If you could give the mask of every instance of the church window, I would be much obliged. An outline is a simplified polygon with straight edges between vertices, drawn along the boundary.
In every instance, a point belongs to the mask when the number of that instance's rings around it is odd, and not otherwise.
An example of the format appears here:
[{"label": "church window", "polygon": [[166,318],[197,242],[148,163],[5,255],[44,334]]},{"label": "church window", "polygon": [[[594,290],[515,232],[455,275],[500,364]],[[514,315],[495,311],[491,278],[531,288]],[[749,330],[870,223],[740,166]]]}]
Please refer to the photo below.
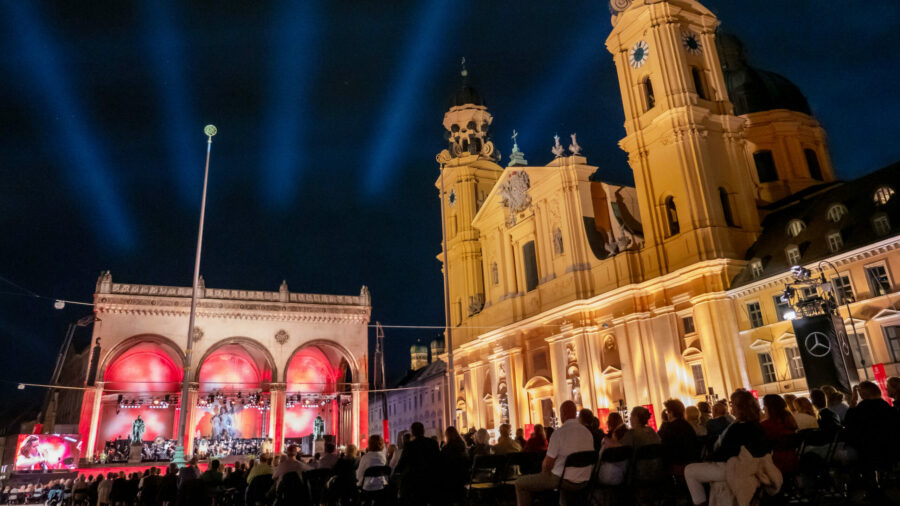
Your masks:
[{"label": "church window", "polygon": [[888,203],[891,199],[895,192],[893,188],[887,185],[883,185],[876,189],[873,195],[873,200],[876,205],[884,205]]},{"label": "church window", "polygon": [[785,348],[785,355],[789,368],[790,374],[792,379],[800,379],[805,377],[805,372],[799,351],[797,347],[792,346]]},{"label": "church window", "polygon": [[706,387],[702,364],[697,363],[690,366],[693,375],[695,391],[695,395],[702,395],[706,394]]},{"label": "church window", "polygon": [[753,153],[754,162],[756,166],[758,176],[760,183],[772,182],[778,180],[778,175],[772,153],[770,150],[761,150]]},{"label": "church window", "polygon": [[763,275],[763,266],[761,260],[754,260],[751,264],[751,270],[753,278],[757,279]]},{"label": "church window", "polygon": [[791,237],[796,237],[806,228],[805,224],[802,220],[796,219],[792,219],[788,224],[786,230],[787,234]]},{"label": "church window", "polygon": [[682,318],[682,324],[683,330],[685,335],[689,335],[696,332],[693,316],[687,316]]},{"label": "church window", "polygon": [[879,213],[872,219],[872,223],[873,229],[877,235],[882,236],[886,235],[890,232],[891,226],[887,215],[883,213]]},{"label": "church window", "polygon": [[523,244],[522,251],[526,282],[526,291],[529,292],[538,287],[538,272],[534,240]]},{"label": "church window", "polygon": [[829,250],[832,252],[836,252],[840,250],[843,246],[843,242],[842,237],[840,232],[832,232],[827,236],[827,240],[829,245]]},{"label": "church window", "polygon": [[668,228],[668,235],[673,236],[679,233],[680,231],[676,207],[672,195],[665,198],[665,210]]},{"label": "church window", "polygon": [[821,168],[816,152],[812,149],[806,148],[808,149],[804,149],[804,153],[808,167],[809,172],[812,179],[819,180],[823,180]]},{"label": "church window", "polygon": [[691,72],[695,90],[699,98],[704,100],[708,99],[702,74],[700,70],[696,67],[691,67]]},{"label": "church window", "polygon": [[655,105],[655,97],[653,87],[649,76],[643,79],[641,86],[643,90],[645,101],[646,110],[652,109]]},{"label": "church window", "polygon": [[789,245],[785,250],[787,261],[790,266],[795,266],[800,263],[801,255],[798,246],[794,245]]},{"label": "church window", "polygon": [[847,207],[842,204],[838,203],[830,206],[827,211],[827,217],[830,221],[834,223],[838,223],[848,212]]},{"label": "church window", "polygon": [[775,373],[774,364],[770,353],[765,352],[757,354],[764,383],[771,383],[776,381],[776,377]]},{"label": "church window", "polygon": [[729,196],[727,192],[724,188],[720,187],[719,190],[719,195],[725,219],[727,226],[731,227],[735,227],[735,222],[733,216],[730,204],[730,200]]},{"label": "church window", "polygon": [[751,326],[753,328],[762,327],[764,324],[761,309],[759,302],[752,302],[747,304],[747,309]]}]

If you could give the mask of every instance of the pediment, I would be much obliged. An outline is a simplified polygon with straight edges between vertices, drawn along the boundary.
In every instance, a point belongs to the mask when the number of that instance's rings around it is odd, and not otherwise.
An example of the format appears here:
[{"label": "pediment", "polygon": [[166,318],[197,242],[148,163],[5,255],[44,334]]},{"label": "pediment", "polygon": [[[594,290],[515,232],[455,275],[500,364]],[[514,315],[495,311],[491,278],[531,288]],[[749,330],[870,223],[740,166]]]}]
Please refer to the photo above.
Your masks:
[{"label": "pediment", "polygon": [[771,350],[772,342],[767,340],[761,339],[757,339],[749,345],[750,349],[758,353],[768,352]]},{"label": "pediment", "polygon": [[883,309],[873,316],[873,319],[878,321],[887,319],[900,317],[900,312],[892,309]]},{"label": "pediment", "polygon": [[796,345],[796,338],[794,334],[790,332],[785,332],[778,337],[775,341],[781,344],[787,344]]}]

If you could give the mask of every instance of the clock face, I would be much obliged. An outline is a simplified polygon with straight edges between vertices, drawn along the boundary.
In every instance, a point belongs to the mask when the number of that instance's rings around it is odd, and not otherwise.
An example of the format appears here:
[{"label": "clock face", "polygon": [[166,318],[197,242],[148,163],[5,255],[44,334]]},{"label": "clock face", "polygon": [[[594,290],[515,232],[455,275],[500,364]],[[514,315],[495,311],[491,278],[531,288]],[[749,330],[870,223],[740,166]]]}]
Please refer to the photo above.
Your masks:
[{"label": "clock face", "polygon": [[454,207],[456,202],[456,195],[455,190],[456,189],[452,188],[451,189],[448,196],[448,203],[450,207]]},{"label": "clock face", "polygon": [[630,65],[634,68],[639,68],[646,62],[649,55],[649,45],[644,41],[639,41],[634,45],[630,51],[629,56]]},{"label": "clock face", "polygon": [[683,45],[688,53],[695,55],[701,54],[702,50],[702,44],[699,39],[698,35],[690,31],[683,31],[682,34],[682,39]]}]

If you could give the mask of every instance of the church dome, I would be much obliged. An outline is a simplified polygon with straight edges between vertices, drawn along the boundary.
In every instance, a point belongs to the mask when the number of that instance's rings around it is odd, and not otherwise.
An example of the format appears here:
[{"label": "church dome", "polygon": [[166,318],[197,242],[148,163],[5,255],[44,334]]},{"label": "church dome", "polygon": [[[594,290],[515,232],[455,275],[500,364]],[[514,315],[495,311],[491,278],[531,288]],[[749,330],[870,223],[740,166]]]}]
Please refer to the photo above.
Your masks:
[{"label": "church dome", "polygon": [[472,105],[483,106],[484,104],[480,94],[472,87],[468,83],[464,81],[454,94],[450,106],[452,107],[466,105]]},{"label": "church dome", "polygon": [[716,43],[728,95],[734,107],[735,114],[740,115],[774,109],[786,109],[812,115],[811,110],[805,97],[797,86],[786,78],[776,73],[754,68],[747,62],[742,43],[734,34],[720,28],[716,34]]}]

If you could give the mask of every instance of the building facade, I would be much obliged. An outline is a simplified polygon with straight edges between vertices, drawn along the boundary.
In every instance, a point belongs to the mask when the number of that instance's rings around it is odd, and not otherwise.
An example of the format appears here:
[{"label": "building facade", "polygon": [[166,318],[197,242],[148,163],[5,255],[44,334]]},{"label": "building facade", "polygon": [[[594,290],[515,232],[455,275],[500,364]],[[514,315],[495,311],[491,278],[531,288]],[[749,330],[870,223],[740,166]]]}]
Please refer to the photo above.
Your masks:
[{"label": "building facade", "polygon": [[[603,182],[602,169],[588,163],[574,135],[563,141],[556,136],[545,165],[529,165],[516,144],[504,165],[488,133],[493,119],[478,92],[464,78],[443,121],[449,145],[436,156],[441,170],[437,182],[448,249],[437,256],[446,270],[454,361],[452,389],[456,425],[462,428],[553,423],[558,405],[568,399],[593,410],[612,410],[650,404],[658,414],[671,396],[691,403],[742,388],[782,392],[807,389],[799,370],[787,380],[783,372],[792,363],[790,322],[777,322],[771,304],[792,265],[833,261],[853,289],[852,315],[874,361],[896,375],[900,344],[894,344],[897,259],[897,170],[888,167],[854,183],[836,183],[824,131],[797,87],[777,74],[751,66],[737,37],[721,29],[715,15],[695,0],[636,0],[613,3],[613,26],[606,44],[617,69],[626,135],[620,141],[634,175],[634,187]],[[853,220],[833,222],[830,230],[854,224],[840,243],[830,234],[794,233],[788,214],[826,224],[832,204],[842,204]],[[847,201],[851,187],[858,202],[869,201],[864,207]],[[813,200],[823,214],[808,217]],[[780,245],[779,260],[772,261],[774,245]],[[776,374],[761,371],[772,361]],[[871,289],[867,276],[878,280]]]},{"label": "building facade", "polygon": [[441,360],[435,360],[416,370],[412,370],[390,390],[386,394],[386,413],[381,393],[370,394],[369,407],[369,426],[372,433],[377,433],[377,427],[383,427],[383,421],[388,420],[387,442],[396,443],[400,435],[409,431],[411,423],[418,422],[424,424],[426,436],[435,436],[441,439],[444,431],[446,388],[446,363]]},{"label": "building facade", "polygon": [[[280,450],[285,440],[305,437],[313,432],[317,417],[324,421],[324,433],[335,436],[338,444],[362,444],[368,433],[368,395],[367,340],[372,297],[364,286],[358,296],[293,293],[284,282],[278,291],[255,291],[206,288],[201,282],[193,340],[193,357],[188,379],[182,377],[192,288],[115,283],[107,271],[98,280],[94,301],[95,316],[90,364],[84,374],[85,391],[81,403],[80,430],[84,447],[82,457],[91,458],[104,449],[104,442],[127,437],[138,414],[145,423],[144,440],[175,439],[178,431],[184,429],[187,455],[193,454],[194,439],[237,438],[272,438],[275,452]],[[190,407],[187,429],[177,427],[181,407]],[[182,380],[189,381],[188,400],[181,399]]]}]

